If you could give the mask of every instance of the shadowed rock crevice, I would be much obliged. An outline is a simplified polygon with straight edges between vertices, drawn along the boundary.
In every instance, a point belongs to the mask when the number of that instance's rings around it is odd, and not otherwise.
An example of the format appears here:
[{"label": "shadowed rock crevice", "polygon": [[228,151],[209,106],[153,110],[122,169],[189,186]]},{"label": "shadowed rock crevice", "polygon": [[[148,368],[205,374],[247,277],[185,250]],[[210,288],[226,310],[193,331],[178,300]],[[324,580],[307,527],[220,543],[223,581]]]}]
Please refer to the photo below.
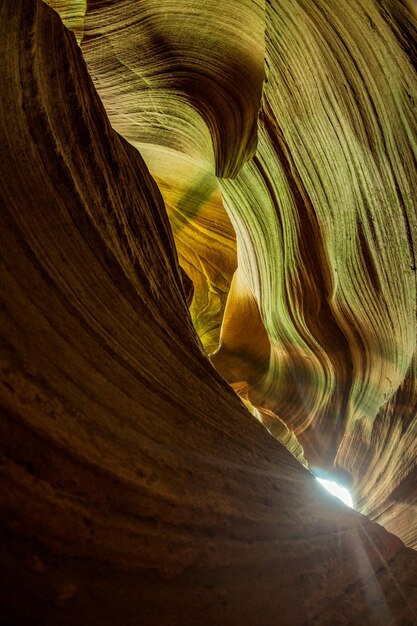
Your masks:
[{"label": "shadowed rock crevice", "polygon": [[[36,0],[4,0],[0,9],[2,53],[0,65],[0,180],[1,364],[0,565],[4,580],[0,593],[0,622],[13,625],[178,624],[307,624],[414,623],[417,609],[417,556],[395,536],[328,496],[310,473],[289,452],[302,456],[291,427],[307,434],[332,399],[347,391],[332,371],[332,361],[305,321],[295,298],[305,284],[323,294],[300,261],[310,257],[287,167],[261,121],[256,158],[249,158],[236,177],[219,183],[237,235],[238,269],[226,266],[224,275],[233,279],[237,297],[262,336],[260,376],[266,385],[248,405],[288,448],[280,444],[250,413],[212,365],[193,326],[186,302],[190,290],[182,276],[163,198],[140,153],[112,127],[96,90],[75,38],[46,4]],[[407,413],[414,399],[415,359],[405,345],[414,327],[409,317],[414,295],[396,283],[389,290],[390,264],[403,271],[403,226],[393,233],[389,256],[376,262],[386,303],[376,299],[372,287],[354,272],[357,249],[338,238],[343,228],[349,236],[358,232],[351,212],[334,214],[341,204],[326,201],[340,189],[338,179],[356,181],[342,165],[346,145],[326,144],[321,107],[318,123],[311,128],[305,121],[314,84],[305,85],[298,75],[298,106],[292,101],[292,89],[283,89],[286,62],[296,78],[292,28],[299,27],[311,46],[308,12],[297,22],[301,2],[275,6],[279,20],[267,11],[268,88],[266,92],[305,193],[312,203],[322,239],[326,243],[333,289],[327,300],[353,355],[352,414],[335,461],[350,472],[364,494],[372,483],[360,483],[362,472],[376,486],[381,462],[387,462],[386,483],[367,504],[373,515],[401,530],[415,503],[406,488],[415,466],[412,445],[415,423]],[[100,29],[106,30],[123,20],[115,3],[95,4]],[[259,7],[243,2],[243,18],[230,21],[247,46],[251,43],[249,16],[258,15]],[[398,208],[394,195],[383,206],[390,218],[387,224],[377,212],[377,237],[392,227]],[[313,152],[317,141],[334,152],[336,180],[322,167],[323,151]],[[126,20],[137,17],[137,4],[122,3]],[[395,494],[397,506],[387,509],[382,492]],[[414,124],[409,119],[396,139],[402,143]],[[174,157],[171,151],[161,167],[164,178]],[[332,439],[335,425],[330,419],[322,431]],[[179,176],[178,198],[191,179]],[[115,31],[114,45],[120,45],[127,30]],[[112,74],[114,106],[120,77]],[[198,158],[186,153],[178,168]],[[277,59],[274,41],[285,45]],[[397,164],[406,186],[413,184]],[[244,397],[245,380],[235,380]],[[407,542],[415,537],[412,518]],[[274,415],[271,406],[288,407]]]}]

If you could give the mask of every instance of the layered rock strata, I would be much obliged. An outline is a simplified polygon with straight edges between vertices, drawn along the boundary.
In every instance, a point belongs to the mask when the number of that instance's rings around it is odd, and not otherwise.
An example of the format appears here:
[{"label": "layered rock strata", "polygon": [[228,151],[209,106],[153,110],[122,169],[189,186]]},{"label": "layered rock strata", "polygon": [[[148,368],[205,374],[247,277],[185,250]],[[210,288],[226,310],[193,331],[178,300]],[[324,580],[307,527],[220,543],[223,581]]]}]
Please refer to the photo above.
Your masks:
[{"label": "layered rock strata", "polygon": [[[174,242],[161,194],[138,151],[113,130],[91,80],[75,38],[50,8],[37,0],[4,0],[0,10],[0,27],[3,50],[0,66],[1,200],[1,371],[0,560],[3,577],[0,618],[4,624],[211,624],[384,624],[413,624],[417,614],[417,555],[397,538],[325,494],[310,473],[251,414],[210,363],[191,322],[186,302],[191,284],[180,271]],[[244,311],[263,338],[262,363],[269,344],[274,348],[264,311],[238,270],[231,292],[246,290]],[[379,416],[380,443],[392,432],[392,410],[388,404]],[[404,379],[396,393],[409,408],[413,394],[413,379]],[[248,135],[236,152],[249,157],[253,147]],[[259,167],[257,156],[243,168]],[[236,177],[237,186],[247,173],[244,168]],[[267,149],[260,135],[258,152]],[[218,153],[216,169],[225,166]],[[402,484],[411,474],[412,458]]]},{"label": "layered rock strata", "polygon": [[122,0],[118,2],[89,2],[83,15],[84,35],[81,45],[91,75],[114,128],[141,151],[165,198],[181,264],[195,285],[191,313],[200,338],[218,370],[237,389],[280,440],[314,470],[344,477],[354,491],[357,507],[405,539],[410,546],[417,546],[415,414],[416,282],[415,246],[416,232],[416,24],[411,4],[392,0],[356,0],[347,7],[332,0],[303,0],[255,2],[232,1],[227,8],[216,0],[204,4]]}]

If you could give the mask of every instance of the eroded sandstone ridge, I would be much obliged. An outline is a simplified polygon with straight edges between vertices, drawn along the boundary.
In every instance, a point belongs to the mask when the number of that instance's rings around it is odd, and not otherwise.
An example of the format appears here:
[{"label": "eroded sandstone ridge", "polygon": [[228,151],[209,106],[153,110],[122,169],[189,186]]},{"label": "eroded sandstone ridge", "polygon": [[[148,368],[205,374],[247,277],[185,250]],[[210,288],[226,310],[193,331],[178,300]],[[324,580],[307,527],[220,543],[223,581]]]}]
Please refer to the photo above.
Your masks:
[{"label": "eroded sandstone ridge", "polygon": [[205,624],[414,624],[417,620],[417,554],[393,535],[325,494],[312,475],[254,418],[214,368],[205,351],[259,419],[303,462],[344,469],[353,476],[362,507],[415,546],[415,264],[415,60],[411,16],[401,4],[358,0],[341,9],[339,2],[216,2],[72,2],[51,2],[77,36],[66,30],[57,14],[40,0],[2,0],[0,11],[2,54],[0,63],[1,203],[1,418],[0,425],[1,587],[0,622],[10,625]]},{"label": "eroded sandstone ridge", "polygon": [[161,190],[170,217],[180,262],[195,286],[191,314],[198,333],[216,367],[296,457],[316,470],[337,471],[351,482],[358,508],[401,536],[410,546],[417,546],[417,443],[415,354],[416,344],[416,101],[416,25],[412,2],[357,0],[348,4],[331,0],[290,0],[261,3],[233,0],[226,5],[216,0],[204,3],[143,0],[123,1],[54,3],[66,21],[71,9],[83,23],[82,52],[113,127],[139,148]]}]

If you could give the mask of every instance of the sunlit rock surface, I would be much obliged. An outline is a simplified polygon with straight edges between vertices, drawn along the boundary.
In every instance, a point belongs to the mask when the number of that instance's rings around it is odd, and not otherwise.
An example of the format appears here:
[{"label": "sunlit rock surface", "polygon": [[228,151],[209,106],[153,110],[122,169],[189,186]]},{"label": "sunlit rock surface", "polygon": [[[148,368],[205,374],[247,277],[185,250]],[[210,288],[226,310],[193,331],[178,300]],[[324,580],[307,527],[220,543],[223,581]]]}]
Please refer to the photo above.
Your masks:
[{"label": "sunlit rock surface", "polygon": [[255,404],[270,408],[296,432],[311,466],[330,470],[334,465],[350,472],[360,508],[400,535],[411,545],[417,545],[416,421],[415,416],[416,267],[415,258],[416,216],[416,110],[417,92],[415,72],[395,37],[397,25],[372,2],[343,4],[319,1],[266,4],[266,76],[260,120],[257,155],[243,167],[236,180],[222,181],[223,197],[238,234],[239,269],[253,288],[271,345],[269,369],[248,394]]},{"label": "sunlit rock surface", "polygon": [[404,5],[355,1],[342,8],[335,2],[208,3],[124,2],[53,3],[76,38],[46,4],[33,0],[3,0],[0,10],[1,56],[1,359],[0,483],[2,579],[0,621],[6,624],[329,624],[414,624],[417,619],[417,555],[392,534],[327,495],[302,463],[352,477],[357,506],[412,545],[416,545],[415,296],[415,64],[412,15]]},{"label": "sunlit rock surface", "polygon": [[197,331],[218,370],[229,382],[245,390],[243,398],[259,410],[268,411],[279,432],[295,433],[285,441],[291,451],[317,469],[342,472],[352,485],[359,508],[401,536],[412,546],[417,545],[414,353],[416,345],[416,72],[416,26],[412,2],[357,0],[346,5],[329,0],[248,2],[181,3],[125,0],[121,2],[90,2],[86,12],[75,3],[84,21],[83,55],[113,127],[141,151],[164,196],[181,264],[195,287],[190,311]]},{"label": "sunlit rock surface", "polygon": [[217,349],[222,318],[231,279],[236,267],[236,246],[234,232],[222,203],[218,181],[215,176],[234,176],[256,147],[257,123],[264,73],[264,15],[262,5],[252,2],[210,0],[197,3],[193,0],[174,3],[170,0],[134,2],[124,0],[115,2],[88,2],[82,47],[89,69],[113,127],[141,151],[163,195],[176,239],[180,262],[194,282],[195,296],[191,309],[193,320],[208,353]]},{"label": "sunlit rock surface", "polygon": [[57,11],[66,27],[73,31],[79,44],[82,40],[84,28],[84,21],[87,5],[87,0],[48,0],[47,4]]}]

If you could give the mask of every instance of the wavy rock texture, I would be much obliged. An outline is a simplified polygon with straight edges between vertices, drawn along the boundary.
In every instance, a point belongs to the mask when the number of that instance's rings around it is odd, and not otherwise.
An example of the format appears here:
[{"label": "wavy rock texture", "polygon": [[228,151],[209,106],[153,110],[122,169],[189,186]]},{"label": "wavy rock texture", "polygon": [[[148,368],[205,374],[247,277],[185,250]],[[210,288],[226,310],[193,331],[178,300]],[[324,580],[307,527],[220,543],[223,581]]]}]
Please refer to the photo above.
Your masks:
[{"label": "wavy rock texture", "polygon": [[78,43],[80,43],[83,36],[84,26],[84,20],[87,7],[87,0],[48,0],[47,4],[57,11],[66,27],[73,31],[76,37]]},{"label": "wavy rock texture", "polygon": [[[119,2],[88,2],[82,46],[89,70],[114,128],[140,149],[164,196],[182,266],[195,284],[191,312],[194,324],[216,367],[271,430],[299,458],[317,470],[341,475],[352,484],[359,509],[380,521],[413,546],[417,546],[415,418],[414,363],[416,340],[415,238],[416,234],[416,26],[413,2],[356,0],[347,7],[332,0],[267,1],[265,5],[235,0],[226,7],[215,0],[202,4],[123,0]],[[234,234],[222,205],[226,208],[237,236],[237,260]]]},{"label": "wavy rock texture", "polygon": [[174,232],[181,264],[194,283],[195,295],[191,308],[192,317],[206,350],[210,353],[218,348],[221,322],[231,279],[236,267],[236,246],[234,232],[223,206],[216,176],[235,175],[243,161],[255,152],[256,126],[264,73],[264,35],[262,6],[252,2],[211,0],[197,5],[193,0],[180,3],[124,0],[120,2],[89,2],[85,20],[85,31],[82,47],[92,76],[113,127],[141,151],[163,195]]},{"label": "wavy rock texture", "polygon": [[[163,199],[139,152],[112,129],[75,41],[49,6],[34,0],[4,0],[0,8],[2,105],[0,111],[1,154],[1,372],[0,559],[3,577],[0,619],[4,624],[266,624],[411,624],[417,620],[417,555],[384,529],[326,495],[309,472],[255,420],[209,362],[193,327],[186,302],[192,287],[179,265]],[[309,458],[328,467],[337,451],[336,462],[354,477],[370,513],[415,541],[413,506],[415,370],[413,328],[414,271],[409,268],[414,143],[412,105],[404,90],[413,95],[414,73],[387,22],[369,2],[375,40],[370,39],[358,2],[346,8],[342,20],[335,7],[322,20],[319,2],[268,6],[265,15],[256,4],[237,2],[221,13],[226,32],[214,31],[216,3],[198,12],[192,3],[165,22],[178,46],[183,25],[187,51],[159,78],[163,62],[155,55],[154,81],[161,80],[154,123],[161,122],[161,142],[138,104],[124,134],[143,116],[146,133],[127,138],[158,164],[164,194],[172,194],[172,231],[186,215],[189,267],[205,248],[192,237],[192,231],[204,232],[217,250],[213,277],[222,266],[221,243],[227,247],[224,276],[230,294],[207,321],[209,343],[216,344],[216,320],[224,317],[220,349],[214,358],[255,415],[302,460],[301,441]],[[97,28],[116,32],[111,47],[137,46],[128,23],[144,29],[167,63],[174,51],[157,34],[170,5],[89,2],[84,18],[83,50],[106,107],[123,112],[124,80],[98,51],[111,37],[90,34],[92,14]],[[341,63],[356,36],[364,46],[364,31],[375,54],[362,47],[345,96],[340,83]],[[220,175],[223,198],[236,229],[239,267],[233,276],[233,237],[227,222],[210,224],[212,214],[222,209],[215,174]],[[265,16],[267,73],[255,147],[257,106],[262,74],[258,30]],[[177,209],[180,197],[206,200],[202,216],[188,216],[195,200]],[[208,70],[190,78],[192,51]],[[398,66],[379,82],[383,54]],[[312,57],[318,62],[308,84],[303,82]],[[318,85],[341,91],[318,98]],[[178,151],[178,180],[168,169]],[[92,66],[102,57],[104,67],[99,79]],[[121,64],[129,85],[129,56]],[[202,299],[211,282],[197,284]],[[203,55],[196,41],[212,42]],[[112,105],[104,93],[113,82]],[[358,25],[347,34],[341,24]],[[339,137],[331,122],[347,132]],[[358,88],[369,81],[369,93]]]},{"label": "wavy rock texture", "polygon": [[239,267],[254,291],[271,345],[269,369],[248,393],[254,404],[272,409],[298,436],[310,464],[321,469],[341,468],[351,475],[360,509],[381,521],[413,545],[417,545],[415,412],[416,278],[415,249],[416,227],[416,75],[396,39],[387,16],[372,2],[352,2],[348,8],[338,3],[315,2],[268,3],[266,14],[266,65],[268,69],[259,126],[259,142],[256,156],[244,166],[234,181],[222,181],[224,197],[238,234]]}]

